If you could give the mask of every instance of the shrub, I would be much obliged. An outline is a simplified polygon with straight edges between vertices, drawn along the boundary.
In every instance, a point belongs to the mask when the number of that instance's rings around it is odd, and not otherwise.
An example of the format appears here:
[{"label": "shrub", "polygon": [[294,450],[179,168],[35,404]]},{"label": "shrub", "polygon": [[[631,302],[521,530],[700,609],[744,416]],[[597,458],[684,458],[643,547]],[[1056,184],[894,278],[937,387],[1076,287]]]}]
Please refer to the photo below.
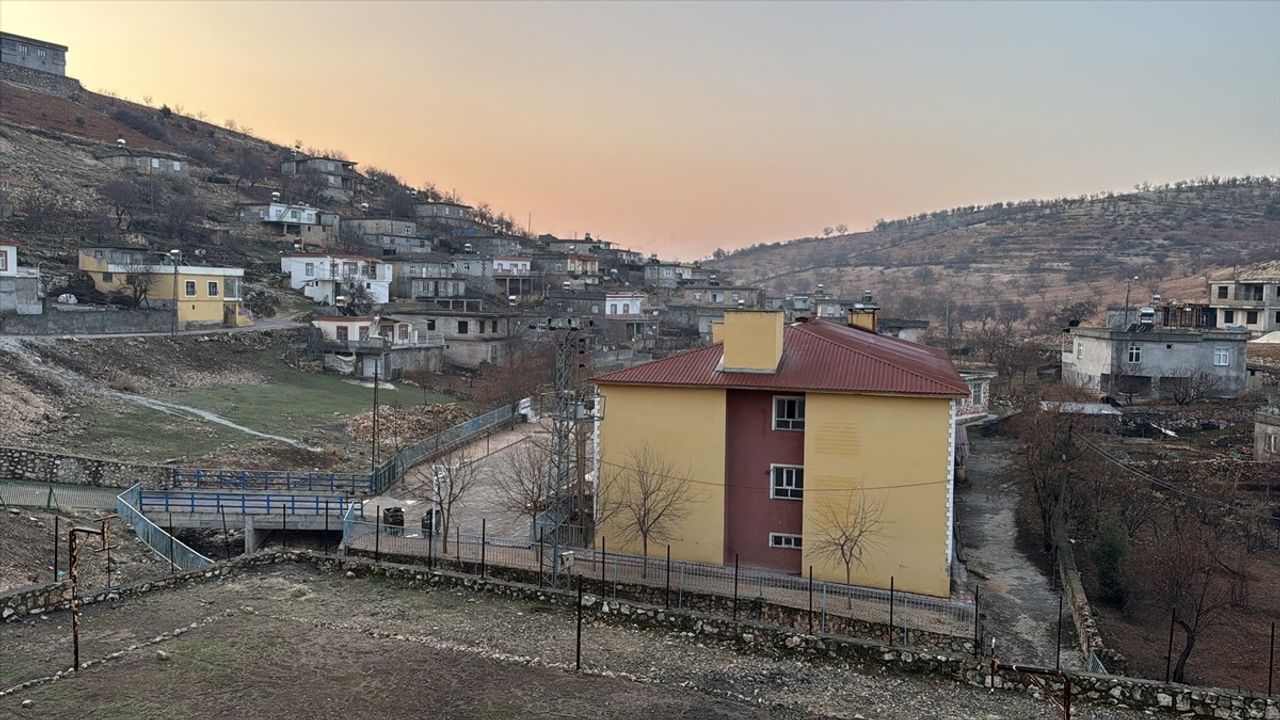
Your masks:
[{"label": "shrub", "polygon": [[85,120],[84,116],[80,115],[76,115],[74,119],[75,125],[83,127],[85,124]]},{"label": "shrub", "polygon": [[112,113],[112,118],[149,138],[160,140],[165,138],[165,129],[153,118],[134,111],[128,108],[119,108]]},{"label": "shrub", "polygon": [[1102,523],[1097,534],[1089,548],[1089,557],[1097,568],[1098,600],[1114,606],[1123,606],[1127,594],[1121,566],[1128,549],[1125,529],[1116,518],[1109,516]]}]

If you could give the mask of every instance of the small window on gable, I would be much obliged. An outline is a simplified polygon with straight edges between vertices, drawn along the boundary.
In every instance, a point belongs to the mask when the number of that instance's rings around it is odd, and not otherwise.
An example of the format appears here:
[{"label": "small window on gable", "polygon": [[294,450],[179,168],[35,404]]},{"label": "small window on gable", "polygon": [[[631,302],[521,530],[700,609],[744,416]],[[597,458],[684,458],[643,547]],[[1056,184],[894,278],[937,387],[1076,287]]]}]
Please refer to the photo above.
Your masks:
[{"label": "small window on gable", "polygon": [[1230,364],[1231,356],[1231,350],[1227,347],[1214,347],[1214,366],[1227,366]]}]

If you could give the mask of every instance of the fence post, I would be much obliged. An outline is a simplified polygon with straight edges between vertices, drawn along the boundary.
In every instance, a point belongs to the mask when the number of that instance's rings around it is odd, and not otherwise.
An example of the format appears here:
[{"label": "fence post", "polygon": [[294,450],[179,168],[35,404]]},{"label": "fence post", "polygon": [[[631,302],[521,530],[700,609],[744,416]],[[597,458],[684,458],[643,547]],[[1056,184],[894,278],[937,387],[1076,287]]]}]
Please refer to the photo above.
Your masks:
[{"label": "fence post", "polygon": [[230,561],[230,549],[229,536],[225,518],[225,512],[223,506],[222,508],[219,498],[219,510],[224,536],[224,554],[226,559]]},{"label": "fence post", "polygon": [[821,631],[826,634],[827,630],[827,583],[822,583],[821,602]]},{"label": "fence post", "polygon": [[543,529],[539,527],[538,534],[538,586],[540,589],[543,585],[544,561],[544,542]]},{"label": "fence post", "polygon": [[460,525],[455,527],[455,556],[460,565],[461,560],[460,555]]},{"label": "fence post", "polygon": [[679,569],[678,582],[678,608],[683,608],[683,589],[684,565],[682,564]]},{"label": "fence post", "polygon": [[426,538],[428,547],[428,569],[433,571],[434,565],[434,538],[436,534],[436,527],[434,513],[434,508],[428,508],[427,512],[432,521],[431,528],[431,532],[426,534]]},{"label": "fence post", "polygon": [[665,582],[664,587],[664,608],[669,610],[670,582],[671,548],[669,543],[666,550]]},{"label": "fence post", "polygon": [[1063,617],[1063,595],[1060,589],[1059,596],[1056,637],[1055,662],[1055,669],[1060,670],[1062,625]]},{"label": "fence post", "polygon": [[482,530],[480,554],[480,571],[481,579],[484,579],[486,571],[486,557],[487,535],[487,520],[482,517]]},{"label": "fence post", "polygon": [[732,619],[736,621],[738,605],[739,566],[739,554],[735,551],[734,573],[733,596]]},{"label": "fence post", "polygon": [[979,658],[980,646],[980,601],[979,588],[975,586],[974,595],[974,629],[973,654],[975,659]]},{"label": "fence post", "polygon": [[287,529],[287,506],[283,503],[281,508],[282,522],[281,535],[282,545],[282,549],[287,550],[287,537],[286,533]]},{"label": "fence post", "polygon": [[60,532],[59,527],[59,517],[55,514],[55,524],[53,550],[53,581],[58,582],[59,563],[58,554],[58,540]]},{"label": "fence post", "polygon": [[170,574],[173,574],[175,570],[174,559],[174,538],[173,533],[174,529],[172,519],[172,512],[168,513],[169,525],[168,531],[169,537],[169,552]]},{"label": "fence post", "polygon": [[381,518],[380,505],[375,505],[375,562],[379,561],[380,557],[380,536]]},{"label": "fence post", "polygon": [[577,586],[577,612],[576,651],[575,668],[577,672],[581,672],[581,655],[582,625],[583,589],[582,576],[579,574]]},{"label": "fence post", "polygon": [[324,554],[329,555],[329,525],[330,501],[327,497],[325,501],[324,515],[325,519],[324,522]]},{"label": "fence post", "polygon": [[891,575],[890,584],[889,621],[889,627],[888,631],[889,645],[892,647],[894,643],[894,612],[895,590],[895,578]]},{"label": "fence post", "polygon": [[606,590],[607,586],[606,577],[607,555],[607,538],[602,535],[601,540],[600,573],[600,594],[603,599],[606,595]]},{"label": "fence post", "polygon": [[808,594],[808,618],[809,634],[813,636],[813,615],[814,611],[813,602],[814,595],[813,588],[813,567],[811,564],[809,567]]}]

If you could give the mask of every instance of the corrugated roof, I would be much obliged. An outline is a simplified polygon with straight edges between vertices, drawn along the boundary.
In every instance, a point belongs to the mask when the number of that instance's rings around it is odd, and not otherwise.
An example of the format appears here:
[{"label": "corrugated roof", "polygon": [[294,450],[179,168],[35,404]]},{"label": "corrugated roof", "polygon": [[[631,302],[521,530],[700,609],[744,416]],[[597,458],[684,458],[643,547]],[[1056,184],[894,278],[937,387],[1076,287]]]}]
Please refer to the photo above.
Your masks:
[{"label": "corrugated roof", "polygon": [[603,384],[698,386],[729,388],[950,396],[967,396],[968,388],[943,350],[856,329],[835,321],[821,319],[789,326],[784,329],[782,358],[775,373],[724,372],[721,368],[722,343],[598,376],[596,382]]}]

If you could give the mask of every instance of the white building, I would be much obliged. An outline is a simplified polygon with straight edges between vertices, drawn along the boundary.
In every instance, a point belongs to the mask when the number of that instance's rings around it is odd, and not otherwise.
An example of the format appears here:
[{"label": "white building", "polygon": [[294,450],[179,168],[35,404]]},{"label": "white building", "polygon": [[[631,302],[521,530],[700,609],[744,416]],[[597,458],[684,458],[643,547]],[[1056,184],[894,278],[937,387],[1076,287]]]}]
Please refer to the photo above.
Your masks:
[{"label": "white building", "polygon": [[282,254],[281,261],[281,271],[289,276],[290,288],[298,290],[318,304],[333,305],[354,286],[359,285],[367,292],[374,304],[384,304],[389,302],[393,271],[391,265],[369,257],[350,255],[336,255],[309,253]]},{"label": "white building", "polygon": [[312,319],[312,324],[319,332],[320,337],[315,343],[323,353],[323,364],[326,369],[359,377],[393,379],[401,377],[404,371],[424,369],[438,372],[443,364],[444,343],[440,333],[421,334],[409,323],[400,319],[382,316],[320,316]]},{"label": "white building", "polygon": [[645,293],[630,292],[630,293],[610,292],[605,295],[604,313],[607,318],[614,319],[632,319],[644,316],[643,307],[646,297]]},{"label": "white building", "polygon": [[19,268],[17,260],[17,242],[10,240],[0,240],[0,313],[14,312],[18,314],[42,314],[43,307],[39,299],[39,268]]}]

